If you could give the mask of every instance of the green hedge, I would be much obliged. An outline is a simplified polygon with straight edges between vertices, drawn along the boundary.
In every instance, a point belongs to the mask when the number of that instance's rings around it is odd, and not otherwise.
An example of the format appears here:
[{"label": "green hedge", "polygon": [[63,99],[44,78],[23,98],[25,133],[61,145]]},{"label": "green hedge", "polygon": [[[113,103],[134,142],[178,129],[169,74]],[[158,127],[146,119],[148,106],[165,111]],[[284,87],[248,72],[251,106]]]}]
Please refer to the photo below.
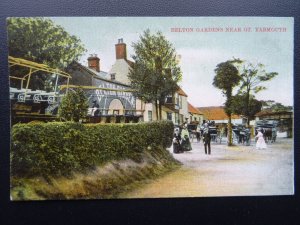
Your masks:
[{"label": "green hedge", "polygon": [[105,162],[112,160],[118,160],[128,158],[137,159],[141,152],[146,151],[154,151],[159,146],[165,148],[171,146],[173,131],[173,123],[168,121],[132,124],[91,124],[67,123],[55,122],[49,123],[17,124],[13,126],[12,131],[11,158],[11,172],[13,176],[21,176],[25,177],[40,176],[60,176],[69,175],[73,172],[83,172]]}]

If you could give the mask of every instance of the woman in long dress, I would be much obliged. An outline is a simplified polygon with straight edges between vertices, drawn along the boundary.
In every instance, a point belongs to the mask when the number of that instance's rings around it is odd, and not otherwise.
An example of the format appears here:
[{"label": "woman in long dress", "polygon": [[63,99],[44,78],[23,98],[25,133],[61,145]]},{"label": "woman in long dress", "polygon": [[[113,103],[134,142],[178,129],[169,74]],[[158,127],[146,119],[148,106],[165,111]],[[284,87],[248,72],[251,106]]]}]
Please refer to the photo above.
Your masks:
[{"label": "woman in long dress", "polygon": [[183,128],[181,132],[181,144],[183,151],[188,151],[192,150],[191,144],[189,138],[189,133],[187,127],[187,125],[183,125]]},{"label": "woman in long dress", "polygon": [[263,135],[261,131],[262,130],[258,130],[258,135],[257,133],[256,138],[258,138],[256,144],[256,149],[266,149],[267,147],[265,141],[263,137]]}]

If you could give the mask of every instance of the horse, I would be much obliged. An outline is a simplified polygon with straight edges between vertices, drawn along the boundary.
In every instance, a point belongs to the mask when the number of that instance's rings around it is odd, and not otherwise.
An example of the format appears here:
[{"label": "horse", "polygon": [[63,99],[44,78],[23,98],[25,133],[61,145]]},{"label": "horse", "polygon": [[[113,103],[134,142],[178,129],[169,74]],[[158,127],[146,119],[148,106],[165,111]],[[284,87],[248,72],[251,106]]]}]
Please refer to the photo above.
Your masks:
[{"label": "horse", "polygon": [[[263,135],[264,140],[265,138],[266,143],[270,142],[272,143],[276,141],[277,133],[277,131],[275,127],[260,127],[260,130],[261,128]],[[256,130],[256,135],[257,133],[257,128]]]}]

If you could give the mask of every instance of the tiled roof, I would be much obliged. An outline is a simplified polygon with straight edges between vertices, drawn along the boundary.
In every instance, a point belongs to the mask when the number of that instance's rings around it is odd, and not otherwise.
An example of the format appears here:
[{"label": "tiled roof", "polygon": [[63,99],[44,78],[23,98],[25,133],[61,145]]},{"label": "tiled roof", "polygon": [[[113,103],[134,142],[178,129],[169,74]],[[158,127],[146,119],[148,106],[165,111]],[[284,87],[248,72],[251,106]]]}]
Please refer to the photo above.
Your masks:
[{"label": "tiled roof", "polygon": [[[223,106],[213,106],[209,107],[197,107],[197,109],[201,111],[204,115],[204,117],[208,120],[227,120],[228,118],[228,117],[225,112]],[[242,118],[238,115],[232,115],[231,119],[239,119]]]},{"label": "tiled roof", "polygon": [[102,71],[98,72],[85,66],[84,66],[80,63],[76,61],[74,61],[72,62],[76,64],[80,67],[86,71],[90,74],[93,75],[94,78],[102,80],[108,82],[122,85],[127,86],[129,85],[116,81],[113,81],[107,78],[108,74],[107,72]]},{"label": "tiled roof", "polygon": [[261,111],[255,114],[255,116],[260,117],[258,116],[262,116],[277,115],[287,114],[291,114],[294,112],[288,111],[283,111],[273,112],[270,110],[264,110],[262,111]]},{"label": "tiled roof", "polygon": [[195,114],[201,115],[204,113],[202,113],[196,108],[188,102],[188,112]]},{"label": "tiled roof", "polygon": [[86,69],[93,73],[97,76],[101,78],[103,78],[107,79],[108,73],[103,71],[98,72],[93,69],[92,69],[88,67],[84,66]]},{"label": "tiled roof", "polygon": [[180,95],[187,97],[189,96],[179,87],[178,88],[177,93]]}]

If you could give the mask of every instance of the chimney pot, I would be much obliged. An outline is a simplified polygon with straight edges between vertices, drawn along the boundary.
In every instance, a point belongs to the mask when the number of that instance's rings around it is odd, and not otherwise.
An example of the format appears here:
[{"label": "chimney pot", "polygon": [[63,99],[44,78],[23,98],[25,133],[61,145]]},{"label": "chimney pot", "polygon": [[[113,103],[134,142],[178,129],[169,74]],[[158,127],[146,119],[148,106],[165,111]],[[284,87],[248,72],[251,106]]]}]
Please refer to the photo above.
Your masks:
[{"label": "chimney pot", "polygon": [[116,53],[116,59],[125,59],[126,61],[127,57],[126,45],[127,44],[123,43],[123,38],[119,38],[121,39],[118,39],[118,43],[115,45]]},{"label": "chimney pot", "polygon": [[92,69],[98,72],[100,72],[100,60],[97,55],[98,54],[90,54],[90,55],[87,60],[88,60],[88,68]]}]

